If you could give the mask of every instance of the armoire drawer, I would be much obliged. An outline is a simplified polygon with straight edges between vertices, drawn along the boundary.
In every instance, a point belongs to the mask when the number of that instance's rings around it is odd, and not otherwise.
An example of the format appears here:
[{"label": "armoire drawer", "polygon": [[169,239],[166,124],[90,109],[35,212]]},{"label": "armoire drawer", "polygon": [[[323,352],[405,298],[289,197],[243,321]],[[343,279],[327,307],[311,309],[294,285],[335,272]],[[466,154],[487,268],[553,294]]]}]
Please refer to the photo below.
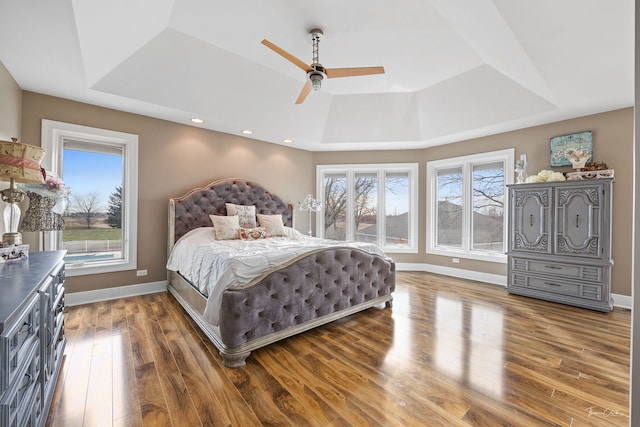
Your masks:
[{"label": "armoire drawer", "polygon": [[510,286],[535,290],[597,301],[602,301],[602,286],[594,284],[575,283],[557,278],[551,279],[539,276],[530,275],[524,274],[512,273]]},{"label": "armoire drawer", "polygon": [[570,278],[589,281],[598,283],[602,282],[604,275],[604,268],[601,266],[597,266],[549,261],[544,261],[521,258],[515,256],[511,258],[511,268],[513,272],[517,272],[536,273]]}]

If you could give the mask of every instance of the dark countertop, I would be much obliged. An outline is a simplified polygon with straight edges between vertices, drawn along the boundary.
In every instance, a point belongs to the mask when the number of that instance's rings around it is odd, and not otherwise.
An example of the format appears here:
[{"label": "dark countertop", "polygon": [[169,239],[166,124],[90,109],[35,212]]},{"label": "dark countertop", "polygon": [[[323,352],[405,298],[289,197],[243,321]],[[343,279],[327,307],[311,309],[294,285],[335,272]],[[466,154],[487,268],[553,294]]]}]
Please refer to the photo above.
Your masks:
[{"label": "dark countertop", "polygon": [[0,333],[4,332],[4,324],[20,314],[17,310],[27,297],[37,291],[38,287],[47,276],[52,273],[57,264],[64,258],[66,251],[61,250],[57,251],[31,252],[26,260],[17,260],[0,264]]}]

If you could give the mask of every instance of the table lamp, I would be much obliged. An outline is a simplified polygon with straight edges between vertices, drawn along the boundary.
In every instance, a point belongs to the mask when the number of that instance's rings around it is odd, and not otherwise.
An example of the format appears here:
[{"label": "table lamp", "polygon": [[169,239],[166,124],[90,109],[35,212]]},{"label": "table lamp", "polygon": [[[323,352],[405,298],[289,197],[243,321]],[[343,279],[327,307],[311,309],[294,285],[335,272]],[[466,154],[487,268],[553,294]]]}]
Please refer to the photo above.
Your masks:
[{"label": "table lamp", "polygon": [[17,138],[12,138],[12,141],[0,141],[0,180],[9,181],[10,185],[8,189],[0,191],[2,200],[8,203],[4,210],[3,216],[4,218],[5,232],[2,237],[2,241],[12,245],[22,244],[22,236],[18,229],[21,213],[18,204],[23,200],[25,193],[16,187],[15,183],[32,183],[43,184],[45,181],[39,164],[46,153],[42,148],[18,142]]}]

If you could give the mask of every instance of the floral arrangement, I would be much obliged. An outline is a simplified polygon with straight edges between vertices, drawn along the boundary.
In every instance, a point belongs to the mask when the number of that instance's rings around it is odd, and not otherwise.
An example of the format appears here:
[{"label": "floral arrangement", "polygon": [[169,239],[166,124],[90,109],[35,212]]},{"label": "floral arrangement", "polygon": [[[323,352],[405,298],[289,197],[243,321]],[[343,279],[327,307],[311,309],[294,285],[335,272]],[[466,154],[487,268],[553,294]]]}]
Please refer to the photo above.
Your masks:
[{"label": "floral arrangement", "polygon": [[62,189],[64,189],[64,182],[61,178],[51,172],[47,173],[46,170],[43,174],[45,178],[45,183],[50,191],[58,191]]},{"label": "floral arrangement", "polygon": [[564,181],[566,180],[565,176],[561,173],[548,170],[541,170],[537,175],[533,175],[526,178],[525,182],[528,183],[553,182],[560,181]]}]

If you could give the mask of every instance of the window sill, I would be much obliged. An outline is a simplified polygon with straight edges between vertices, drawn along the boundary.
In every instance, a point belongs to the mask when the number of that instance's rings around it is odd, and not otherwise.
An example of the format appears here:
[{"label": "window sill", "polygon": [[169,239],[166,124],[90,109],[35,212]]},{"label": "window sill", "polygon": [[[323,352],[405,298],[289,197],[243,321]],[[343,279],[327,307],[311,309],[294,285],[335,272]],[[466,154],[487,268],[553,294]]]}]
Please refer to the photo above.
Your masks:
[{"label": "window sill", "polygon": [[465,259],[475,260],[498,263],[506,264],[508,259],[506,254],[500,253],[467,252],[459,250],[448,250],[431,248],[426,251],[427,254],[458,258]]},{"label": "window sill", "polygon": [[129,263],[122,262],[112,263],[100,263],[92,262],[82,263],[75,262],[73,263],[65,263],[65,274],[70,277],[77,276],[118,272],[131,270],[135,270],[136,266]]},{"label": "window sill", "polygon": [[397,246],[399,247],[381,247],[381,248],[385,254],[404,253],[418,253],[418,249],[415,247],[401,247]]}]

